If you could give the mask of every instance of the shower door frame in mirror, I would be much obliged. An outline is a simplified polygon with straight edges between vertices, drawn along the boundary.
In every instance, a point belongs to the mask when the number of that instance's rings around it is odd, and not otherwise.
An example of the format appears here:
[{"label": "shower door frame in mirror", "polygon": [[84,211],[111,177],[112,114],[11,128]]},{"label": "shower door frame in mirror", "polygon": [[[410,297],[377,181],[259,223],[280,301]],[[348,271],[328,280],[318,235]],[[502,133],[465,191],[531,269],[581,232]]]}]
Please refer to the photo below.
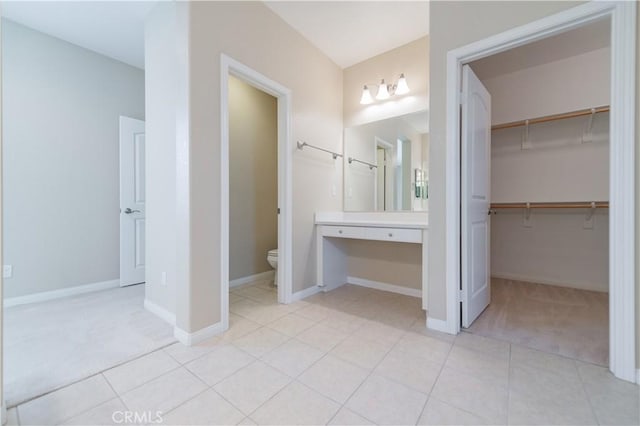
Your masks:
[{"label": "shower door frame in mirror", "polygon": [[223,330],[227,330],[229,325],[229,122],[228,99],[228,80],[230,75],[237,77],[246,83],[264,92],[277,98],[278,194],[278,266],[277,270],[278,292],[278,302],[287,304],[292,302],[292,254],[293,232],[292,205],[292,150],[288,148],[291,140],[291,90],[268,78],[260,73],[224,54],[221,54],[220,92],[221,106],[221,200],[221,242],[220,251],[221,255],[220,295]]}]

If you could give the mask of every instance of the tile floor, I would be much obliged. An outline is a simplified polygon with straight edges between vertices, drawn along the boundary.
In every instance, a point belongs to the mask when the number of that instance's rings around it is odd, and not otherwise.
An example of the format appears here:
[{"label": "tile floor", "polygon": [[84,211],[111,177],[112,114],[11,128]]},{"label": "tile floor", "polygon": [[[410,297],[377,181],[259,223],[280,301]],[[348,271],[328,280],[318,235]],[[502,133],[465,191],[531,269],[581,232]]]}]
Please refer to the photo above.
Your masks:
[{"label": "tile floor", "polygon": [[191,348],[175,344],[9,410],[10,424],[152,424],[157,423],[190,425],[221,424],[519,424],[639,424],[638,386],[617,380],[602,367],[463,332],[456,337],[427,332],[418,299],[348,285],[287,306],[275,304],[275,292],[266,281],[231,291],[231,329],[221,336]]}]

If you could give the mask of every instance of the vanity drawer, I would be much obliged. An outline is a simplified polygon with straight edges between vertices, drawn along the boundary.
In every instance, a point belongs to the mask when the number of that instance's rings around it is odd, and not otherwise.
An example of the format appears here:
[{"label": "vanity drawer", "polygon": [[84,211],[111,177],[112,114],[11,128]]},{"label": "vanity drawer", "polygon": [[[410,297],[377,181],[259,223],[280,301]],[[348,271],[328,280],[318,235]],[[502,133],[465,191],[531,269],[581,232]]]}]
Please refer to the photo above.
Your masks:
[{"label": "vanity drawer", "polygon": [[365,238],[365,228],[360,227],[340,226],[322,226],[322,235],[328,237],[351,238],[360,239]]},{"label": "vanity drawer", "polygon": [[388,228],[366,228],[366,239],[374,240],[398,242],[417,243],[422,243],[422,231],[418,229]]}]

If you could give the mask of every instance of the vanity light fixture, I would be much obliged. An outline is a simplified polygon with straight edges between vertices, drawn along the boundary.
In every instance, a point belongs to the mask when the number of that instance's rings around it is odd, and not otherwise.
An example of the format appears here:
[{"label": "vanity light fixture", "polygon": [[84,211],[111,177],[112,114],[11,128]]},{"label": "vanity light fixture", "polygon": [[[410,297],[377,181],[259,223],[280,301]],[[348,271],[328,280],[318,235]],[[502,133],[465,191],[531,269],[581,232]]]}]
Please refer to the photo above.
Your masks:
[{"label": "vanity light fixture", "polygon": [[373,99],[370,91],[367,85],[364,85],[364,86],[360,102],[361,104],[365,105],[373,103]]},{"label": "vanity light fixture", "polygon": [[[386,100],[395,95],[403,95],[409,93],[409,88],[404,73],[402,73],[397,83],[395,84],[386,84],[383,78],[379,84],[377,93],[375,97],[376,100]],[[370,104],[374,102],[371,92],[368,85],[364,85],[360,103],[364,105]]]}]

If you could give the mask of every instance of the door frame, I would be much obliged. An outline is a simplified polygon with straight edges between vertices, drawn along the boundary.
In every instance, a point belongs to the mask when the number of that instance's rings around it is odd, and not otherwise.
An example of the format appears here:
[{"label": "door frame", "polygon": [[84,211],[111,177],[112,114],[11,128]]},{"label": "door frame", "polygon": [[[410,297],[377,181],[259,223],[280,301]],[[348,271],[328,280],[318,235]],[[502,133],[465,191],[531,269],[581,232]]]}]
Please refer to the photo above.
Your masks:
[{"label": "door frame", "polygon": [[[378,136],[374,136],[374,158],[377,165],[377,150],[380,148],[385,151],[384,183],[385,187],[383,188],[384,200],[384,211],[387,211],[387,187],[389,179],[388,178],[388,169],[387,164],[393,156],[389,154],[393,152],[393,145],[385,140]],[[378,197],[378,178],[380,171],[379,167],[375,167],[374,192],[374,205],[377,209]]]},{"label": "door frame", "polygon": [[462,65],[575,28],[603,18],[611,18],[611,79],[609,217],[610,225],[609,248],[610,316],[609,320],[610,370],[616,377],[632,382],[638,381],[636,369],[635,290],[635,168],[636,36],[636,2],[597,2],[593,1],[452,50],[447,53],[446,112],[445,217],[450,218],[445,225],[445,243],[446,321],[428,318],[427,325],[455,335],[460,331],[460,208],[460,102]]},{"label": "door frame", "polygon": [[277,98],[278,194],[278,207],[280,211],[278,218],[278,302],[288,304],[292,302],[292,244],[293,240],[292,201],[292,159],[291,128],[291,90],[225,54],[221,54],[220,120],[221,136],[221,182],[222,191],[220,216],[221,220],[221,239],[220,243],[221,263],[220,275],[221,289],[220,299],[223,329],[228,329],[229,323],[229,101],[228,79],[231,74],[252,86]]}]

